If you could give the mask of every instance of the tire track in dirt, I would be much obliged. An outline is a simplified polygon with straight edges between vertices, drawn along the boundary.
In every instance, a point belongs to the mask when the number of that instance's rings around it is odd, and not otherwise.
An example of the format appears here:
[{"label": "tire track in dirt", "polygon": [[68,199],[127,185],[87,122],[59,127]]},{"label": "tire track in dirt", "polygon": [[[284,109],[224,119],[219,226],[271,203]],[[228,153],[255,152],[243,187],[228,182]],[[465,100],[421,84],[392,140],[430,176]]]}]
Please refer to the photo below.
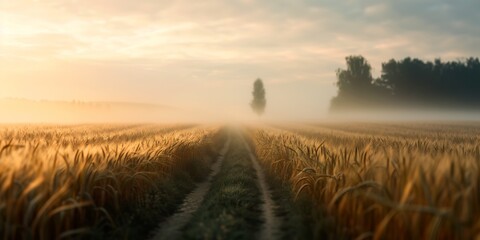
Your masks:
[{"label": "tire track in dirt", "polygon": [[262,213],[264,221],[263,225],[257,239],[265,240],[264,239],[270,240],[271,239],[278,239],[280,231],[279,230],[281,220],[275,215],[275,205],[272,199],[272,195],[270,190],[267,184],[266,177],[261,167],[252,151],[250,147],[241,134],[240,136],[244,144],[245,148],[249,155],[252,162],[254,168],[257,174],[258,183],[261,193],[261,197],[263,202],[262,207]]},{"label": "tire track in dirt", "polygon": [[206,194],[209,190],[211,186],[212,179],[217,175],[220,170],[226,154],[229,148],[231,140],[230,133],[228,138],[220,153],[220,155],[215,163],[211,166],[211,172],[207,179],[203,182],[199,183],[194,191],[187,195],[179,210],[173,215],[159,225],[159,229],[155,232],[151,240],[159,240],[166,239],[171,240],[176,239],[180,239],[182,234],[181,230],[188,222],[191,218],[194,212],[196,212],[202,203]]}]

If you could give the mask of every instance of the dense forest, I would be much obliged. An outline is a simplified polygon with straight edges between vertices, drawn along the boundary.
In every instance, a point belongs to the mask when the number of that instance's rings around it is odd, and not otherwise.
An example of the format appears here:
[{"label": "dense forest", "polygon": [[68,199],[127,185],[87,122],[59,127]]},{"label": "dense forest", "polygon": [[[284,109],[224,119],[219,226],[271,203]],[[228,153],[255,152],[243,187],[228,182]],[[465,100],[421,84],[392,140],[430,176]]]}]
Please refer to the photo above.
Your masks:
[{"label": "dense forest", "polygon": [[381,77],[377,78],[372,77],[371,66],[363,56],[348,56],[346,59],[347,69],[337,69],[337,77],[338,95],[331,100],[331,111],[346,110],[379,109],[432,109],[480,110],[480,62],[478,58],[471,57],[463,60],[451,61],[446,62],[436,59],[432,62],[408,57],[402,60],[391,59],[390,61],[382,63]]}]

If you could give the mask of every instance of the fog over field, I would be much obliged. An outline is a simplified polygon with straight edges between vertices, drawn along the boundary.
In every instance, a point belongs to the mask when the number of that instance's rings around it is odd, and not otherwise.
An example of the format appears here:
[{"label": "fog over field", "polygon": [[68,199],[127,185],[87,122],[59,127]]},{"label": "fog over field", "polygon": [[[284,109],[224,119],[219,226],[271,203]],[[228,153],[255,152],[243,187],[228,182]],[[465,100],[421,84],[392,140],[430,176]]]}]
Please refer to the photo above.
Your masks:
[{"label": "fog over field", "polygon": [[51,101],[43,100],[37,101],[21,99],[1,99],[0,104],[1,112],[0,123],[59,123],[67,124],[92,123],[217,123],[259,122],[269,123],[282,122],[323,122],[327,123],[338,122],[398,122],[405,121],[409,122],[416,121],[476,121],[480,119],[480,113],[472,111],[438,110],[429,109],[413,110],[372,110],[348,111],[311,118],[286,115],[282,117],[272,117],[267,115],[261,119],[253,115],[245,117],[229,117],[217,112],[200,111],[192,109],[183,109],[160,105],[139,103],[117,102],[83,102]]},{"label": "fog over field", "polygon": [[191,111],[184,109],[175,108],[163,105],[129,102],[90,102],[68,101],[61,101],[41,100],[37,101],[24,99],[0,99],[0,109],[2,109],[2,114],[0,118],[0,122],[5,123],[65,123],[69,124],[80,123],[150,123],[195,122],[202,122],[213,119],[201,114],[200,112]]}]

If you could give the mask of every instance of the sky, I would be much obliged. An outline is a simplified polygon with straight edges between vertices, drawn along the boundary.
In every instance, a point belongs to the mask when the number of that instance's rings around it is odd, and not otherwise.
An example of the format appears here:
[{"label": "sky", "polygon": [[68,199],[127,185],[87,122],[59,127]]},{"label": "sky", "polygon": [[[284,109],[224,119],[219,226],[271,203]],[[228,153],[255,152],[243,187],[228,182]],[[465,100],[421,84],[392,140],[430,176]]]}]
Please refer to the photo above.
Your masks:
[{"label": "sky", "polygon": [[160,104],[233,119],[254,117],[249,105],[254,79],[260,78],[264,80],[267,100],[265,119],[314,119],[326,116],[331,98],[336,95],[336,69],[345,67],[344,58],[349,55],[363,55],[372,64],[374,77],[380,75],[381,63],[393,58],[416,57],[426,60],[455,60],[471,56],[480,57],[480,0],[404,0],[400,1],[348,0],[343,1],[325,0],[231,0],[173,1],[151,0],[134,1],[124,0],[0,0],[0,98],[16,98],[60,100],[142,102]]}]

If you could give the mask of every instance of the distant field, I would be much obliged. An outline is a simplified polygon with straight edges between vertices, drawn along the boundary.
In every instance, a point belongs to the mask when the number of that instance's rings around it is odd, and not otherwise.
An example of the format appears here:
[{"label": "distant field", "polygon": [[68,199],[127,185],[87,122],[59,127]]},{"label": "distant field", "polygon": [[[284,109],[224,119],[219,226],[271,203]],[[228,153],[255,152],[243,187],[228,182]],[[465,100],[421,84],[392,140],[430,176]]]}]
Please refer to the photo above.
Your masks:
[{"label": "distant field", "polygon": [[[474,239],[480,237],[480,124],[471,122],[459,123],[425,123],[286,124],[252,125],[240,128],[232,127],[189,125],[0,125],[0,239],[149,239],[167,239],[166,234],[186,239],[249,239],[269,236],[274,239]],[[192,213],[179,214],[186,209]]]}]

